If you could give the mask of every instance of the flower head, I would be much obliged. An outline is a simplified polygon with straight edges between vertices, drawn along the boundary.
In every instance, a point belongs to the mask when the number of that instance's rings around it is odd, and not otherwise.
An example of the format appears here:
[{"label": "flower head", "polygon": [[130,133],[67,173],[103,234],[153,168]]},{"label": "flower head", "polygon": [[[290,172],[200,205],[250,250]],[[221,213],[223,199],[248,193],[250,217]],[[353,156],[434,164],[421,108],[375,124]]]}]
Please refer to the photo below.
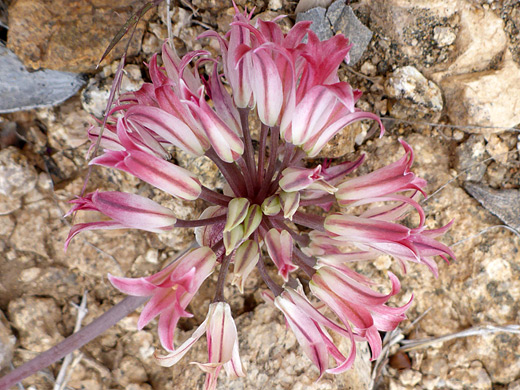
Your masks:
[{"label": "flower head", "polygon": [[[356,351],[355,341],[367,340],[372,350],[372,357],[376,359],[382,348],[378,331],[392,331],[403,319],[411,301],[402,307],[391,307],[387,301],[401,290],[398,278],[389,272],[391,291],[385,295],[373,290],[374,282],[347,266],[351,261],[371,261],[381,254],[391,255],[405,268],[406,262],[424,263],[436,274],[435,256],[454,256],[450,249],[436,240],[449,226],[434,230],[426,230],[424,212],[418,202],[426,183],[410,171],[413,160],[412,148],[403,141],[404,156],[388,166],[364,176],[348,177],[365,159],[333,165],[330,160],[311,166],[304,158],[317,156],[326,143],[348,124],[364,119],[380,121],[378,117],[354,107],[361,94],[336,76],[339,66],[348,55],[348,40],[340,34],[322,43],[309,28],[309,22],[299,22],[286,34],[273,22],[258,21],[256,27],[250,24],[251,14],[237,12],[226,37],[208,31],[201,38],[217,38],[221,54],[213,59],[208,51],[198,50],[180,58],[168,41],[163,46],[161,68],[155,55],[149,63],[150,81],[138,91],[123,94],[109,115],[104,133],[94,126],[88,136],[105,150],[90,163],[125,171],[174,197],[186,200],[202,199],[211,204],[197,220],[180,220],[166,208],[140,196],[115,192],[96,192],[75,200],[72,211],[96,210],[108,216],[111,220],[75,225],[71,231],[67,243],[82,230],[128,228],[159,232],[176,227],[195,227],[199,248],[188,253],[158,273],[146,278],[132,279],[109,276],[113,285],[127,294],[151,297],[139,320],[140,329],[159,314],[159,333],[162,345],[172,353],[157,358],[162,365],[174,365],[203,333],[207,333],[209,362],[198,364],[208,374],[206,388],[214,388],[222,365],[231,376],[243,376],[238,350],[237,331],[223,293],[227,272],[233,263],[233,282],[241,290],[255,266],[270,291],[266,296],[284,315],[306,354],[319,369],[320,374],[342,372],[352,365]],[[189,316],[187,306],[208,275],[217,267],[219,272],[215,297],[205,321],[184,344],[176,349],[172,340],[178,318]],[[174,164],[169,158],[173,146],[195,156],[205,156],[212,160],[228,183],[222,193],[206,187],[190,172]],[[352,341],[347,358],[335,345],[330,330]],[[420,223],[412,229],[399,222],[410,212],[418,212]],[[310,279],[310,291],[319,302],[313,303],[298,286],[300,277]],[[324,215],[305,212],[304,206],[318,205],[326,212],[334,206],[339,212]],[[256,133],[250,129],[249,114],[258,115],[260,127]],[[200,67],[209,64],[209,74],[201,75]],[[336,366],[329,369],[329,356],[336,360]],[[266,263],[278,270],[275,276]]]}]

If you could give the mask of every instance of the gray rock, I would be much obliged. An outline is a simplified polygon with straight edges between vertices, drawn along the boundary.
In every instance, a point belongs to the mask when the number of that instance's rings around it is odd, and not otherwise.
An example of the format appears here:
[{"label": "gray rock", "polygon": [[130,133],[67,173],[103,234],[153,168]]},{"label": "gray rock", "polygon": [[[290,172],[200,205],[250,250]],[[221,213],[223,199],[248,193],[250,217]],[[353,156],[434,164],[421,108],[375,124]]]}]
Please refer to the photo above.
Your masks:
[{"label": "gray rock", "polygon": [[7,29],[8,27],[7,23],[8,21],[8,17],[7,6],[3,0],[0,0],[0,27]]},{"label": "gray rock", "polygon": [[481,203],[484,208],[485,208],[500,219],[506,224],[511,227],[518,230],[520,229],[520,190],[496,190],[478,183],[466,182],[464,187],[468,193]]},{"label": "gray rock", "polygon": [[315,32],[319,39],[323,41],[324,40],[330,39],[333,35],[330,24],[329,23],[325,16],[327,11],[321,7],[316,7],[302,13],[297,14],[296,22],[305,21],[312,21],[311,27],[310,27],[313,32]]},{"label": "gray rock", "polygon": [[340,33],[346,36],[353,45],[349,53],[350,58],[349,65],[353,65],[358,62],[368,45],[373,35],[369,29],[361,23],[354,13],[351,7],[346,6],[345,0],[337,0],[327,9],[320,7],[312,8],[304,12],[297,14],[296,22],[307,20],[313,22],[311,28],[317,35],[320,40],[330,39],[334,35]]},{"label": "gray rock", "polygon": [[357,63],[365,51],[372,38],[373,34],[357,17],[350,6],[346,6],[345,0],[337,0],[328,8],[326,16],[335,34],[340,33],[345,35],[353,45],[349,53],[350,58],[349,65],[353,65]]},{"label": "gray rock", "polygon": [[80,75],[68,72],[64,72],[45,69],[33,72],[28,72],[16,55],[0,44],[0,97],[0,113],[8,113],[23,110],[27,110],[39,107],[45,107],[57,105],[75,94],[83,86],[84,81]]}]

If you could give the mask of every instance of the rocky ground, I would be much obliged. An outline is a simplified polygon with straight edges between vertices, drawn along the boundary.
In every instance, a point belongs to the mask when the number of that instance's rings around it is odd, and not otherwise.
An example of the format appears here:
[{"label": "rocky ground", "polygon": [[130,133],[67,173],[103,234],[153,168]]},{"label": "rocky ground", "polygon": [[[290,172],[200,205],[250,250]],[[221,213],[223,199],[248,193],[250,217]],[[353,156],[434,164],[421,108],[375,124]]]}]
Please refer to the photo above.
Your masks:
[{"label": "rocky ground", "polygon": [[[423,202],[429,227],[439,227],[453,219],[455,224],[443,240],[452,246],[458,258],[451,265],[439,263],[439,278],[434,277],[423,267],[411,265],[406,276],[385,256],[361,271],[376,279],[389,269],[402,276],[403,291],[392,303],[402,304],[415,294],[408,320],[398,328],[405,340],[434,339],[399,352],[401,344],[388,343],[386,358],[377,365],[370,363],[368,347],[361,345],[355,369],[337,377],[327,375],[317,383],[318,372],[303,355],[292,333],[287,331],[281,315],[262,302],[258,277],[251,277],[242,296],[231,288],[226,292],[239,328],[241,353],[249,376],[233,382],[220,378],[218,389],[495,389],[520,390],[520,335],[506,331],[484,333],[482,329],[518,324],[520,304],[520,236],[510,229],[520,229],[520,129],[514,127],[520,123],[520,3],[514,0],[351,0],[352,12],[374,34],[357,63],[342,67],[340,77],[365,92],[357,107],[380,114],[388,130],[383,138],[361,142],[371,123],[346,128],[323,155],[348,158],[365,151],[368,157],[363,173],[387,164],[402,155],[397,139],[405,139],[416,151],[415,171],[429,182],[428,192],[434,194]],[[0,115],[0,369],[5,373],[72,334],[82,296],[86,291],[88,313],[82,323],[87,324],[123,298],[107,282],[106,274],[133,276],[153,273],[189,245],[193,237],[189,230],[158,235],[132,231],[89,232],[74,240],[66,254],[62,249],[71,221],[62,217],[68,207],[67,201],[79,194],[88,173],[86,131],[92,115],[100,117],[122,48],[118,47],[97,71],[96,64],[115,32],[136,9],[131,0],[89,1],[12,0],[0,3],[8,8],[9,18],[0,10],[0,36],[28,68],[46,68],[85,73],[86,87],[59,106]],[[158,344],[155,322],[141,331],[136,331],[138,313],[133,314],[76,353],[68,371],[67,389],[197,389],[203,382],[203,373],[188,363],[206,352],[202,341],[173,369],[157,367],[151,355]],[[194,40],[209,27],[225,32],[234,13],[230,3],[223,0],[180,1],[173,11],[173,31],[179,53],[202,48],[216,51],[215,42]],[[147,77],[144,64],[167,37],[164,6],[152,9],[139,24],[131,44],[123,89],[136,89]],[[202,206],[170,201],[161,193],[120,172],[94,168],[90,174],[88,189],[139,191],[174,208],[182,218],[198,216]],[[295,22],[296,3],[277,0],[251,2],[239,0],[239,6],[256,6],[255,14],[270,19],[282,14],[291,15],[280,22],[288,28]],[[178,340],[185,339],[192,328],[203,320],[216,278],[212,279],[191,308],[195,318],[182,322]],[[51,390],[61,365],[57,364],[23,381],[24,389]],[[206,163],[177,154],[178,162],[200,172],[208,186],[221,187],[218,171]],[[468,329],[481,329],[472,336],[434,340]],[[301,1],[298,12],[306,9],[305,4],[329,6],[329,1]]]}]

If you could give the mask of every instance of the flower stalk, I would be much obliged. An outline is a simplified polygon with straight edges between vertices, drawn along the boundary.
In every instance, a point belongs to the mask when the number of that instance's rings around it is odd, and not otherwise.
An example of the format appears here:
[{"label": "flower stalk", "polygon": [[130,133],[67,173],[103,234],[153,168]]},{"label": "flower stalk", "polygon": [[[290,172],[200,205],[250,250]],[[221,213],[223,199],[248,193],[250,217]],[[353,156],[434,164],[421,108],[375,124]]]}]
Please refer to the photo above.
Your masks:
[{"label": "flower stalk", "polygon": [[147,300],[142,297],[129,296],[125,298],[119,303],[89,324],[67,338],[58,344],[15,369],[0,379],[0,390],[8,389],[34,373],[60,360],[70,353],[80,348],[84,345],[91,341],[134,311]]}]

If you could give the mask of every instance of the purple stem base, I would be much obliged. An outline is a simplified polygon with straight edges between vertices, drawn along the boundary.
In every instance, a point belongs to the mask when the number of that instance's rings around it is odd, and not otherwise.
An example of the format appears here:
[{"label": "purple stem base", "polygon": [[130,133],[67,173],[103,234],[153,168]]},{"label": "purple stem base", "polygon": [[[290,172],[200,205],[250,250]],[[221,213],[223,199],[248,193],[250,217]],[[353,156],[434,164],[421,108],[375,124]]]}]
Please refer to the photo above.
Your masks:
[{"label": "purple stem base", "polygon": [[101,334],[109,328],[134,311],[150,297],[139,297],[129,296],[92,322],[60,343],[39,355],[30,361],[12,371],[0,379],[0,390],[6,390],[13,386],[22,380],[29,376],[61,359],[70,353],[86,344]]}]

